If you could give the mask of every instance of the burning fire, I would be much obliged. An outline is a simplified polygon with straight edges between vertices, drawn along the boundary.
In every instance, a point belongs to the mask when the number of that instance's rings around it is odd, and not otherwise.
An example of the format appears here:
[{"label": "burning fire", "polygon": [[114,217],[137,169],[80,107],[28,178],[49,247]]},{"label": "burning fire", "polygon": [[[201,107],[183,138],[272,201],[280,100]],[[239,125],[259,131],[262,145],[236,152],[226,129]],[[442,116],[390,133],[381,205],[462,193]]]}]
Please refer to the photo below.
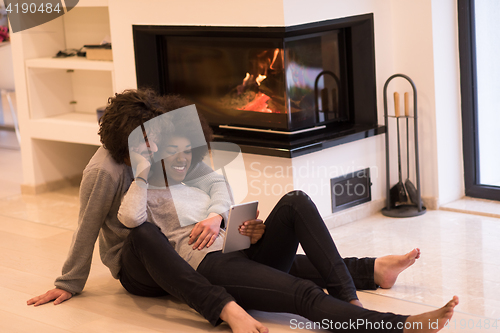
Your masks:
[{"label": "burning fire", "polygon": [[274,54],[273,59],[269,67],[271,69],[276,69],[274,68],[273,67],[273,66],[275,62],[276,61],[279,54],[280,54],[280,50],[281,49],[277,48],[274,50]]},{"label": "burning fire", "polygon": [[[264,75],[259,74],[255,81],[256,81],[257,85],[260,86],[262,81],[265,79],[266,79],[266,77],[268,76]],[[247,75],[249,74],[248,72]]]},{"label": "burning fire", "polygon": [[260,92],[258,93],[257,93],[254,99],[243,107],[238,109],[242,110],[253,111],[271,113],[276,112],[269,108],[267,103],[271,98],[267,95]]},{"label": "burning fire", "polygon": [[[272,94],[273,90],[268,87],[263,87],[262,85],[264,80],[268,79],[270,70],[270,73],[283,71],[283,54],[281,49],[277,48],[273,50],[266,50],[258,54],[252,63],[253,68],[251,72],[247,72],[240,85],[236,87],[237,94],[235,98],[246,101],[239,107],[236,108],[240,110],[244,110],[271,113],[279,113],[279,110],[273,109],[269,106],[273,98]],[[281,53],[281,68],[278,60]]]}]

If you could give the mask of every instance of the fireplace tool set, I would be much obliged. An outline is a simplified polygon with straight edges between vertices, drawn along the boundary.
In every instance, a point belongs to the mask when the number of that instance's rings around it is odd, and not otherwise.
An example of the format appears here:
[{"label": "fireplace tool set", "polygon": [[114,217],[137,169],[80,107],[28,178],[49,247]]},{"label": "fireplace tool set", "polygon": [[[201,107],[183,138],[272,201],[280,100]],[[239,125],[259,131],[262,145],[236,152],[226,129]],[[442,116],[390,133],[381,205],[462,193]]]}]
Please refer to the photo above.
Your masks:
[{"label": "fireplace tool set", "polygon": [[[422,203],[421,194],[419,168],[418,143],[417,99],[417,91],[414,82],[407,76],[403,74],[396,74],[389,77],[384,86],[384,112],[385,124],[387,131],[385,135],[386,153],[386,172],[387,192],[386,207],[381,211],[385,216],[396,217],[411,217],[424,214],[426,210]],[[396,77],[401,77],[407,80],[411,84],[413,92],[413,117],[410,113],[410,94],[406,92],[404,95],[404,115],[401,114],[400,103],[400,96],[398,92],[394,92],[394,115],[388,115],[387,88],[390,82]],[[390,185],[390,158],[389,119],[396,119],[398,175],[398,181],[392,188]],[[406,120],[406,180],[403,184],[400,130],[400,118]],[[416,182],[416,186],[410,179],[410,145],[409,124],[410,120],[413,121],[414,131],[414,137],[413,146],[415,154],[414,162],[414,167]]]}]

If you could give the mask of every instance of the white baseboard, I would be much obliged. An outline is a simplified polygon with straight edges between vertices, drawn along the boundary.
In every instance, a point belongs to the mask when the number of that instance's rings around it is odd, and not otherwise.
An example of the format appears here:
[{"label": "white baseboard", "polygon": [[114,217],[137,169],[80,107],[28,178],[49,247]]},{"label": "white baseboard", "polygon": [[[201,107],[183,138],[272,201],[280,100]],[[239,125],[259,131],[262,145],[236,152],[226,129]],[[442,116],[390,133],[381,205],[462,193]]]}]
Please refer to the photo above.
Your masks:
[{"label": "white baseboard", "polygon": [[423,202],[426,209],[431,210],[435,210],[439,209],[439,199],[435,197],[422,197]]},{"label": "white baseboard", "polygon": [[[381,211],[386,205],[386,198],[373,201],[371,201],[333,214],[327,217],[323,218],[328,229],[331,229],[337,227],[368,217]],[[438,203],[438,199],[433,197],[422,198],[425,207],[429,210],[435,210],[439,207]]]}]

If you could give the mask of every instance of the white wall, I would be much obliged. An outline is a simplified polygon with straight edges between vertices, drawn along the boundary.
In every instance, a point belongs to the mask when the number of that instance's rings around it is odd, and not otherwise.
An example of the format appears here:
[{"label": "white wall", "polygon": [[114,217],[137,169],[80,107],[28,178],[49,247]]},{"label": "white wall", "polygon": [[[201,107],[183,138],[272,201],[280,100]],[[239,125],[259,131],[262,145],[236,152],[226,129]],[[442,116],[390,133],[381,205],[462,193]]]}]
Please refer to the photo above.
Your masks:
[{"label": "white wall", "polygon": [[427,0],[421,1],[401,0],[392,2],[392,20],[393,24],[391,35],[395,46],[394,51],[393,73],[406,73],[414,82],[418,90],[419,144],[420,170],[422,193],[423,197],[432,198],[435,202],[438,195],[437,178],[437,164],[435,110],[435,91],[434,74],[431,1]]},{"label": "white wall", "polygon": [[432,17],[434,56],[435,106],[437,142],[437,161],[438,169],[437,176],[439,205],[445,204],[463,197],[465,193],[463,162],[461,107],[459,57],[458,52],[458,24],[457,1],[451,0],[432,0]]},{"label": "white wall", "polygon": [[394,71],[408,74],[414,81],[418,90],[419,136],[422,186],[423,196],[433,199],[432,204],[438,206],[460,198],[464,195],[463,163],[459,71],[458,46],[457,3],[453,0],[427,0],[423,1],[401,0],[393,0],[393,39],[395,47],[394,52]]}]

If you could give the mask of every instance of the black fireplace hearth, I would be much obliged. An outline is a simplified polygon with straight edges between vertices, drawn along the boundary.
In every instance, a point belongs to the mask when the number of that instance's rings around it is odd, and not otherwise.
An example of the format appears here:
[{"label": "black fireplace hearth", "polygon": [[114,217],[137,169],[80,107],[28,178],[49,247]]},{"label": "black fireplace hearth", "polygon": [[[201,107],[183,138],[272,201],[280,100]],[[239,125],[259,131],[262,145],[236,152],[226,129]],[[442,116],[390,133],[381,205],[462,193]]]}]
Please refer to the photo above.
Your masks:
[{"label": "black fireplace hearth", "polygon": [[213,128],[217,139],[237,143],[248,152],[290,157],[384,132],[385,128],[378,125],[377,119],[373,14],[286,27],[225,27],[203,26],[133,26],[137,77],[138,87],[150,87],[163,94],[176,93],[191,99]]}]

